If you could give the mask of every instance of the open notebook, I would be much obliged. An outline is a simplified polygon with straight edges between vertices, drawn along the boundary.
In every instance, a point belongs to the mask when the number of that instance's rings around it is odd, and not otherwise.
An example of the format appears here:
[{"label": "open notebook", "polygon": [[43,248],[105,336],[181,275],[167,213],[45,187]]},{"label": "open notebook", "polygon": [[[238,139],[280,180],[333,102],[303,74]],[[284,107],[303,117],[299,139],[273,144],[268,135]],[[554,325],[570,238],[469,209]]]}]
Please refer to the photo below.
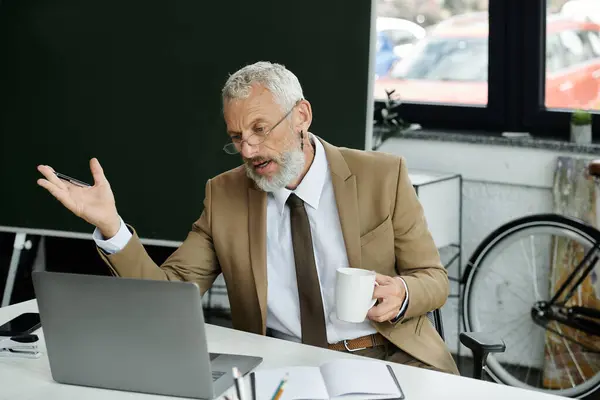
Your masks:
[{"label": "open notebook", "polygon": [[280,400],[318,400],[363,398],[367,395],[369,399],[404,399],[404,395],[391,367],[381,362],[365,360],[340,359],[315,367],[297,366],[263,370],[259,370],[251,374],[251,379],[256,400],[270,400],[283,377],[288,373],[288,380]]}]

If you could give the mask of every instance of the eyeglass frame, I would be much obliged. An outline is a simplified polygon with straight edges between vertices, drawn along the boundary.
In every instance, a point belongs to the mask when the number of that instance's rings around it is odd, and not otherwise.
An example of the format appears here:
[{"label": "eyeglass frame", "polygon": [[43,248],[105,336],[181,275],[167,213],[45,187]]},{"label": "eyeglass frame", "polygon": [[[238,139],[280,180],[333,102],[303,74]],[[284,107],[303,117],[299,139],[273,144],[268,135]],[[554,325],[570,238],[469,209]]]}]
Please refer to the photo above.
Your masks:
[{"label": "eyeglass frame", "polygon": [[[239,154],[245,141],[249,146],[258,146],[266,141],[270,133],[280,125],[292,112],[296,106],[300,104],[303,99],[301,98],[295,102],[295,103],[285,115],[266,132],[263,134],[253,133],[245,139],[240,139],[239,145],[239,149],[232,139],[225,145],[224,144],[223,150],[225,153],[230,155]],[[252,144],[247,141],[254,136],[257,136],[258,138],[262,138],[262,141]],[[236,152],[228,152],[227,149],[229,146],[233,146]]]}]

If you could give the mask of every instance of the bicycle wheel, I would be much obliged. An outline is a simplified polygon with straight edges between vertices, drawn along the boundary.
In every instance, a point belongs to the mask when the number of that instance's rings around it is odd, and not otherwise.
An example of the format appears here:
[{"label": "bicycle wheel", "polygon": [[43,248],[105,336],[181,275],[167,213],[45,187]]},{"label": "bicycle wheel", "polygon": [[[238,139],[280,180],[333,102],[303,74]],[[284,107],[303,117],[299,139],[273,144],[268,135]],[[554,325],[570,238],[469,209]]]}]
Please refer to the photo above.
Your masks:
[{"label": "bicycle wheel", "polygon": [[[562,336],[536,324],[531,317],[532,307],[536,301],[549,301],[566,277],[565,265],[576,265],[600,238],[600,232],[580,221],[553,214],[540,214],[517,219],[500,227],[486,238],[473,253],[468,265],[462,303],[465,330],[476,332],[493,332],[502,337],[506,344],[506,353],[489,355],[486,371],[494,380],[508,385],[547,392],[561,396],[580,398],[588,395],[600,388],[600,342],[597,338],[552,321],[552,329],[558,331]],[[600,300],[600,262],[579,287],[567,305],[583,305],[600,308],[600,304],[592,302]],[[566,337],[578,339],[579,344],[565,338]]]}]

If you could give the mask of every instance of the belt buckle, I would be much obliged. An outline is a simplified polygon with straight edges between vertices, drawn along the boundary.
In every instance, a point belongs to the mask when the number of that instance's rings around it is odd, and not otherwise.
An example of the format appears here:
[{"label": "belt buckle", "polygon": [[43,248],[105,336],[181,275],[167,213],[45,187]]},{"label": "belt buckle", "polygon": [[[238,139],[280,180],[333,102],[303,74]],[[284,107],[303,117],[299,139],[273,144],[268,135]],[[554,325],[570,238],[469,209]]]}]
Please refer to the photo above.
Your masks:
[{"label": "belt buckle", "polygon": [[368,347],[364,347],[355,349],[350,349],[347,344],[347,340],[343,340],[343,342],[345,349],[349,352],[355,352],[357,351],[366,349]]}]

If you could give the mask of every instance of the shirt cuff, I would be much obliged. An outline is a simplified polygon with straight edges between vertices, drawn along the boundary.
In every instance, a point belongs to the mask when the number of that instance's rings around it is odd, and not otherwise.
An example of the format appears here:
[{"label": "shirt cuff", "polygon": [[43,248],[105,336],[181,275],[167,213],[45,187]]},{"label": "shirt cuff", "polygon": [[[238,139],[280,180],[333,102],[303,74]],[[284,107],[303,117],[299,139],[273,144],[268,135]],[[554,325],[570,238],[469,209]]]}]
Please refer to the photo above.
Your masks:
[{"label": "shirt cuff", "polygon": [[408,288],[403,278],[399,277],[399,280],[403,283],[405,290],[405,298],[403,303],[398,314],[391,320],[389,321],[393,324],[399,321],[403,316],[405,312],[408,305],[408,301],[409,297]]},{"label": "shirt cuff", "polygon": [[97,227],[93,233],[93,239],[97,246],[109,254],[113,254],[123,249],[127,244],[132,237],[131,233],[124,222],[122,218],[120,218],[120,227],[117,233],[113,237],[108,239],[104,238],[100,232]]}]

